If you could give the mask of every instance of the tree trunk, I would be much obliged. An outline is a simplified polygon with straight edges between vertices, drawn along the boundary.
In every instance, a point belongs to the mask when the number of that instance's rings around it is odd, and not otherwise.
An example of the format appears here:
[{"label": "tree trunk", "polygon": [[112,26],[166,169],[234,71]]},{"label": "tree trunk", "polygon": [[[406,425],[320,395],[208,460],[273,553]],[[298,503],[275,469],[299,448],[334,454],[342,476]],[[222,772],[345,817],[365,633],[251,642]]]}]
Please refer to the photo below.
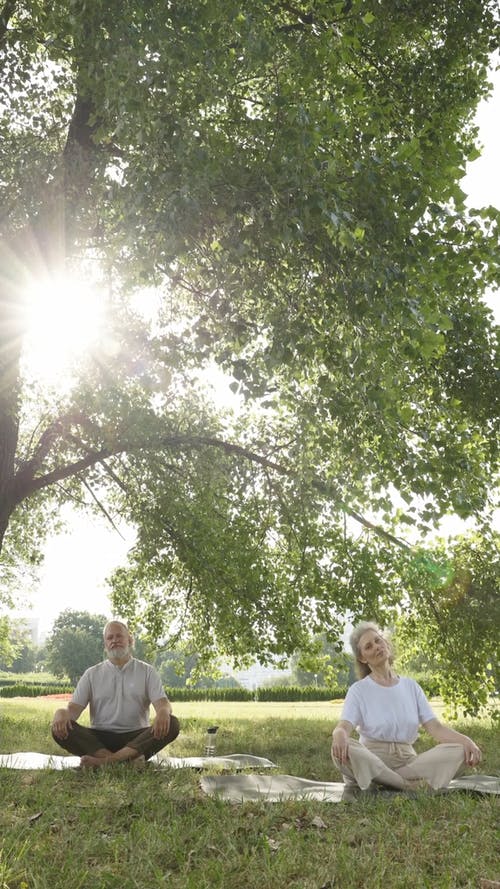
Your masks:
[{"label": "tree trunk", "polygon": [[[15,296],[14,288],[7,282],[0,296],[0,551],[7,526],[13,507],[13,485],[16,467],[15,461],[19,429],[20,389],[20,362],[22,327],[20,314]],[[1,266],[7,279],[12,273],[14,263],[9,262],[3,250],[0,254]]]},{"label": "tree trunk", "polygon": [[27,280],[63,266],[68,245],[78,238],[78,220],[82,210],[91,203],[90,193],[96,170],[98,154],[92,138],[95,125],[88,124],[93,110],[92,101],[77,94],[66,141],[54,180],[47,185],[44,205],[39,214],[25,228],[0,244],[0,265],[3,287],[0,293],[0,551],[12,512],[20,499],[16,484],[16,455],[18,443],[21,400],[20,360],[25,324],[23,317],[23,292]]}]

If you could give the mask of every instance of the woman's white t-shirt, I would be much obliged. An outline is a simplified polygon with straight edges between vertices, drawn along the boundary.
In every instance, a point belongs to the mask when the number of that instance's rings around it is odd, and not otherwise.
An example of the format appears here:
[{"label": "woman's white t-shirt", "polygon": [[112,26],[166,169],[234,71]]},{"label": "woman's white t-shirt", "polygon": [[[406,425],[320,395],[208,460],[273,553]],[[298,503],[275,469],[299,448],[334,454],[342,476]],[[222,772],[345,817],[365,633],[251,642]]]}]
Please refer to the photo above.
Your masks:
[{"label": "woman's white t-shirt", "polygon": [[399,677],[397,684],[389,687],[381,686],[369,676],[356,682],[349,688],[344,703],[341,718],[350,722],[359,731],[361,744],[366,739],[378,740],[412,744],[417,738],[419,725],[433,719],[435,715],[422,689],[415,680],[405,677]]}]

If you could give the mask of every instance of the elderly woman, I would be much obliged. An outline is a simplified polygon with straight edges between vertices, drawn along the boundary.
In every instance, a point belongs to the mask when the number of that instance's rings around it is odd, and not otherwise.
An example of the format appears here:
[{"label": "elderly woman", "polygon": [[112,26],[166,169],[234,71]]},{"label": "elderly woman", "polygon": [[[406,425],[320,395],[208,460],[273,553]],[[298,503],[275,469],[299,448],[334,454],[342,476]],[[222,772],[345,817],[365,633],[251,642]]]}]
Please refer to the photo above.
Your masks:
[{"label": "elderly woman", "polygon": [[[360,679],[350,687],[346,696],[340,720],[333,732],[331,753],[333,760],[344,776],[345,783],[367,789],[372,782],[398,789],[406,789],[425,783],[435,789],[443,787],[466,765],[476,765],[481,759],[481,751],[470,738],[442,724],[436,717],[421,687],[413,679],[398,676],[393,668],[393,652],[376,623],[362,622],[352,632],[350,642]],[[418,756],[412,746],[417,737],[420,724],[439,743]],[[360,741],[349,738],[354,728],[359,732]]]}]

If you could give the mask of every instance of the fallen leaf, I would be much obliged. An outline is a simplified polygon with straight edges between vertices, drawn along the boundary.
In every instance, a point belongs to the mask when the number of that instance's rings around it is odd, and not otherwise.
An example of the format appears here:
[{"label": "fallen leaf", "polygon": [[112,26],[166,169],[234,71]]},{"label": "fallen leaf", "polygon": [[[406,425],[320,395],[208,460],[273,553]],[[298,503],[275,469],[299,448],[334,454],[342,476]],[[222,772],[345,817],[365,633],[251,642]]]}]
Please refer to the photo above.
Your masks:
[{"label": "fallen leaf", "polygon": [[317,815],[312,819],[311,824],[313,826],[319,829],[327,829],[327,825],[325,823],[319,815]]},{"label": "fallen leaf", "polygon": [[36,821],[42,816],[43,812],[41,811],[40,811],[29,817],[29,823],[32,823]]},{"label": "fallen leaf", "polygon": [[272,850],[270,851],[276,851],[280,848],[281,842],[270,837],[267,837],[267,841],[270,849]]},{"label": "fallen leaf", "polygon": [[480,889],[500,889],[500,881],[485,879],[481,879],[480,884]]}]

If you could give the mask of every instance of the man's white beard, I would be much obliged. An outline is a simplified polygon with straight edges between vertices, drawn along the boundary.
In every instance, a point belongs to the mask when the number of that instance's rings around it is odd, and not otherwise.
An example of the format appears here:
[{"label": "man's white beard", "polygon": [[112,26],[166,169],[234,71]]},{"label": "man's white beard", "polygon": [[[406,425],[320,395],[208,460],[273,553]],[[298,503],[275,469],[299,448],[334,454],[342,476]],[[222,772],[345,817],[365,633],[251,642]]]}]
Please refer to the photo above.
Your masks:
[{"label": "man's white beard", "polygon": [[111,659],[121,659],[126,657],[131,654],[131,650],[129,646],[125,647],[115,647],[111,649],[106,648],[105,650],[108,658]]}]

